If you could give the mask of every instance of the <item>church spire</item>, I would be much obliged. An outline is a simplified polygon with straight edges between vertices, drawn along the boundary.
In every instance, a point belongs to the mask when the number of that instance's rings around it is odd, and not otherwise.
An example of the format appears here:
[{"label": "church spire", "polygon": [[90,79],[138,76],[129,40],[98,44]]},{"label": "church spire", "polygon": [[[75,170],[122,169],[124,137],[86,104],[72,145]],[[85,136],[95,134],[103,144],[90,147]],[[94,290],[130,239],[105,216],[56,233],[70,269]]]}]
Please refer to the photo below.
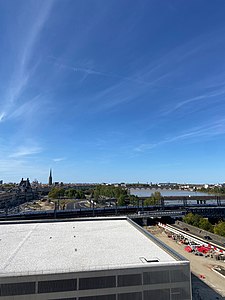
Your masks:
[{"label": "church spire", "polygon": [[52,185],[52,169],[50,169],[49,181],[48,184],[51,185]]}]

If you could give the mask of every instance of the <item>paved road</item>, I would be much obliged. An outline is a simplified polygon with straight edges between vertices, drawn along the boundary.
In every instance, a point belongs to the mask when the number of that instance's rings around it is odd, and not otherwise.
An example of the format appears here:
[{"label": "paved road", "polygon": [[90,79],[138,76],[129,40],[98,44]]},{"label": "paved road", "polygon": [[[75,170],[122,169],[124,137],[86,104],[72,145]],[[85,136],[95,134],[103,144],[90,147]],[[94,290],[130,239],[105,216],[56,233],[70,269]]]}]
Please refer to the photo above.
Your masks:
[{"label": "paved road", "polygon": [[224,297],[223,297],[213,289],[209,286],[207,284],[192,273],[192,279],[191,277],[192,285],[192,294],[193,300],[220,300],[225,299]]},{"label": "paved road", "polygon": [[86,208],[88,207],[84,204],[87,204],[88,201],[86,200],[76,200],[73,202],[71,202],[67,204],[66,209],[70,210],[75,209],[79,209]]}]

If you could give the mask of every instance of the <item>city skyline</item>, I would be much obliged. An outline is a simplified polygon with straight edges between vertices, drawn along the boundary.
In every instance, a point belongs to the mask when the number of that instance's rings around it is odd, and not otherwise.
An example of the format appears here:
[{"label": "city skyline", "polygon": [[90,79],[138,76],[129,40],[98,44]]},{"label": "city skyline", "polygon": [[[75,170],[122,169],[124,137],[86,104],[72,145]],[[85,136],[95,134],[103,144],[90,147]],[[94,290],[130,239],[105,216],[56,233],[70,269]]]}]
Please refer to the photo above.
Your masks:
[{"label": "city skyline", "polygon": [[105,1],[101,0],[89,1],[42,1],[22,0],[18,2],[12,1],[1,1],[0,6],[0,31],[1,37],[0,62],[1,66],[0,73],[0,178],[7,182],[19,182],[21,177],[39,180],[44,183],[48,181],[48,170],[52,167],[54,181],[71,182],[167,182],[220,183],[225,181],[225,163],[224,159],[225,139],[225,82],[225,42],[224,38],[225,28],[225,1],[219,0],[213,3],[208,1],[146,1]]},{"label": "city skyline", "polygon": [[139,181],[135,182],[123,181],[117,182],[119,181],[109,182],[104,181],[100,182],[93,182],[95,181],[89,182],[80,182],[76,181],[64,182],[60,180],[59,175],[60,174],[56,174],[57,181],[53,176],[53,171],[51,167],[48,171],[47,176],[44,181],[39,180],[37,177],[33,178],[25,177],[20,177],[19,181],[18,182],[14,181],[9,181],[7,182],[2,179],[0,181],[0,185],[7,184],[18,184],[22,182],[26,179],[27,181],[31,180],[33,185],[34,184],[38,184],[52,186],[57,186],[70,184],[77,185],[81,184],[106,185],[127,185],[131,184],[138,185],[142,186],[141,185],[145,186],[146,185],[152,187],[156,186],[164,188],[164,187],[173,186],[177,185],[181,187],[191,188],[194,186],[224,186],[225,182],[177,182],[167,181],[163,182],[157,181]]}]

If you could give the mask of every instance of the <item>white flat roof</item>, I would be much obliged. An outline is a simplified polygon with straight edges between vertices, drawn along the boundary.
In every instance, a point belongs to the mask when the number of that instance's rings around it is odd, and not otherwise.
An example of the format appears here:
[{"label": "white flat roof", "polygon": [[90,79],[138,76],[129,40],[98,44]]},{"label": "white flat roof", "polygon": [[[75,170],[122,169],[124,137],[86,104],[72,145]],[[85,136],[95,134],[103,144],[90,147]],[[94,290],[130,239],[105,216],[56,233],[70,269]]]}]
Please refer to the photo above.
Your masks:
[{"label": "white flat roof", "polygon": [[176,259],[135,227],[130,222],[125,219],[116,219],[104,220],[87,220],[54,222],[11,224],[0,224],[0,247],[1,251],[0,260],[0,276],[12,275],[20,273],[25,274],[33,274],[59,272],[67,272],[71,271],[75,272],[93,270],[110,269],[137,266],[144,266],[145,260],[159,260],[159,263],[165,263],[177,261]]}]

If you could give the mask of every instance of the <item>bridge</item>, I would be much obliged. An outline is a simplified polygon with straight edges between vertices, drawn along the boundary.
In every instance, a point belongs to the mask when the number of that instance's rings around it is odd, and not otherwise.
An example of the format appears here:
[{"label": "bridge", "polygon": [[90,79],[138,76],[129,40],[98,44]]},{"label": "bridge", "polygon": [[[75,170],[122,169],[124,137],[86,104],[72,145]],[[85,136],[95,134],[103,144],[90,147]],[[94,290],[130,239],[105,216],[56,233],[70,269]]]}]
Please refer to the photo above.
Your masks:
[{"label": "bridge", "polygon": [[[160,204],[163,208],[164,207],[170,204],[168,203],[174,202],[172,203],[179,202],[180,202],[184,205],[182,206],[187,206],[190,204],[195,205],[195,204],[199,205],[211,203],[211,204],[215,204],[216,206],[220,206],[225,205],[225,195],[218,196],[216,195],[210,195],[200,196],[190,195],[188,196],[162,196],[160,200]],[[150,197],[138,197],[138,205],[143,205],[144,201]]]},{"label": "bridge", "polygon": [[184,210],[180,211],[180,210],[171,211],[163,210],[161,211],[145,211],[139,212],[136,214],[128,214],[129,218],[134,219],[153,218],[169,217],[176,218],[180,218],[186,214],[187,212]]},{"label": "bridge", "polygon": [[146,218],[169,217],[180,217],[190,212],[201,215],[201,216],[211,218],[225,218],[225,206],[200,206],[202,207],[190,206],[187,207],[174,205],[165,209],[161,207],[157,206],[148,206],[142,207],[142,210],[140,212],[140,207],[136,206],[132,206],[101,208],[78,209],[68,210],[58,210],[36,211],[31,211],[23,212],[12,214],[6,214],[4,213],[0,215],[0,220],[21,220],[44,219],[56,219],[72,218],[93,217],[112,216],[119,215],[132,216],[136,218]]}]

